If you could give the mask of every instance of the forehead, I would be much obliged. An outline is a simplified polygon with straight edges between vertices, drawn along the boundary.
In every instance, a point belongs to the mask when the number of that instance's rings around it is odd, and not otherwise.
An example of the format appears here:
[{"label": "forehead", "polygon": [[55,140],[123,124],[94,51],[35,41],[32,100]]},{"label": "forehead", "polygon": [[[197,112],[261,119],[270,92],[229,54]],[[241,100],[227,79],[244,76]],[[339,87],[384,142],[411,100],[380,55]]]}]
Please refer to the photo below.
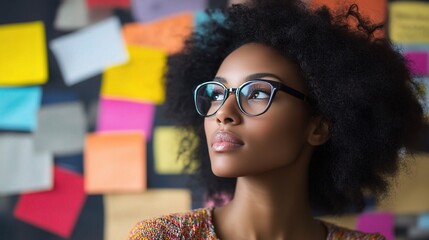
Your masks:
[{"label": "forehead", "polygon": [[292,87],[295,87],[299,89],[303,89],[303,84],[299,72],[298,66],[290,60],[283,56],[276,50],[268,46],[258,43],[249,43],[241,46],[228,55],[224,60],[218,70],[217,75],[219,77],[225,78],[227,82],[237,85],[245,81],[247,76],[258,73],[270,73],[280,77],[282,82]]}]

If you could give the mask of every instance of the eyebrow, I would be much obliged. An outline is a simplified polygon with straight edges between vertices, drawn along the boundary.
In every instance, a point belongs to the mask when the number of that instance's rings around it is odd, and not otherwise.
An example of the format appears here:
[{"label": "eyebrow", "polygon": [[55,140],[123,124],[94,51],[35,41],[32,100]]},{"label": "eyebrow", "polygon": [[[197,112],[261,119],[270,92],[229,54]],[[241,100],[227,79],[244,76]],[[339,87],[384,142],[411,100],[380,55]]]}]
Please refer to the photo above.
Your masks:
[{"label": "eyebrow", "polygon": [[[271,73],[254,73],[256,74],[252,74],[246,77],[245,80],[248,81],[254,79],[262,78],[267,77],[271,77],[276,79],[281,82],[282,82],[282,79],[276,75]],[[217,76],[212,80],[217,81],[223,83],[227,83],[227,81],[226,79],[222,77]]]}]

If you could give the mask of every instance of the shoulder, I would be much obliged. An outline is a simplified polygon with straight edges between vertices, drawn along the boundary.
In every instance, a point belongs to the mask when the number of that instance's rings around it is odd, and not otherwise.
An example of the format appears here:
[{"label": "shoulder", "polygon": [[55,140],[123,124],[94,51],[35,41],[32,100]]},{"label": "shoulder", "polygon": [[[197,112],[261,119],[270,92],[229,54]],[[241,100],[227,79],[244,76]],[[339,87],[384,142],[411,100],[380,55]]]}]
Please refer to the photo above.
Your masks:
[{"label": "shoulder", "polygon": [[211,220],[211,208],[201,208],[182,213],[177,213],[165,215],[158,217],[144,220],[136,224],[131,231],[128,240],[148,239],[181,239],[198,238],[215,239],[213,226]]},{"label": "shoulder", "polygon": [[330,223],[324,221],[320,221],[324,224],[328,231],[328,235],[327,240],[337,240],[341,239],[360,240],[387,240],[384,236],[379,233],[365,233],[360,231],[354,230],[353,230]]}]

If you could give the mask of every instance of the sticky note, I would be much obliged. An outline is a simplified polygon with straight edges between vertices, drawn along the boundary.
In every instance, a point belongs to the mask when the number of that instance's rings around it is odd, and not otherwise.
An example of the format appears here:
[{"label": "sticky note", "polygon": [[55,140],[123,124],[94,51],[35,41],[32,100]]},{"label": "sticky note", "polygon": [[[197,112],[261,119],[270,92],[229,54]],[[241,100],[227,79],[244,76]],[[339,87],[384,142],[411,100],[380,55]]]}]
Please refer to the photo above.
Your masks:
[{"label": "sticky note", "polygon": [[408,61],[411,72],[415,75],[420,75],[418,76],[424,75],[428,75],[429,73],[429,56],[428,52],[406,52],[404,55],[405,57]]},{"label": "sticky note", "polygon": [[[154,151],[155,171],[159,174],[178,174],[183,173],[184,168],[186,161],[190,160],[190,152],[185,152],[178,159],[179,150],[179,146],[181,139],[185,136],[194,141],[194,142],[189,141],[190,146],[193,150],[197,145],[196,136],[179,129],[175,127],[156,127],[154,131],[154,137],[153,141]],[[191,172],[195,171],[195,163],[192,167]]]},{"label": "sticky note", "polygon": [[128,63],[110,68],[105,71],[103,75],[101,90],[101,94],[107,97],[149,102],[160,104],[164,101],[165,97],[164,75],[166,68],[166,60],[167,56],[165,52],[161,50],[142,47],[129,46],[128,48],[130,56],[130,60]]},{"label": "sticky note", "polygon": [[28,223],[65,238],[71,237],[71,235],[86,198],[83,188],[83,181],[82,176],[76,173],[58,167],[54,167],[54,189],[50,191],[22,194],[19,199],[14,210],[14,216],[20,220]]},{"label": "sticky note", "polygon": [[123,32],[124,38],[127,44],[132,45],[151,47],[163,49],[170,54],[180,51],[183,47],[185,38],[190,35],[193,29],[193,13],[182,13],[177,15],[166,17],[162,19],[145,24],[141,23],[128,23],[123,26]]},{"label": "sticky note", "polygon": [[7,130],[15,130],[32,131],[36,127],[37,123],[37,113],[39,109],[41,101],[41,87],[19,87],[15,88],[11,87],[0,87],[0,129]]},{"label": "sticky note", "polygon": [[46,83],[48,76],[47,54],[45,32],[43,22],[37,21],[39,22],[18,23],[12,24],[0,25],[0,86],[15,86],[41,84]]},{"label": "sticky note", "polygon": [[386,15],[387,1],[383,0],[382,1],[364,0],[345,0],[347,1],[341,0],[310,0],[311,6],[318,7],[324,5],[331,9],[335,11],[340,9],[342,10],[349,7],[350,5],[354,3],[358,5],[359,11],[364,17],[368,17],[374,23],[380,23],[385,21]]},{"label": "sticky note", "polygon": [[208,4],[208,0],[178,0],[174,1],[168,0],[134,0],[132,3],[132,12],[135,19],[140,22],[147,22],[156,20],[173,15],[184,12],[191,12],[207,8]]},{"label": "sticky note", "polygon": [[148,218],[157,217],[165,214],[189,211],[191,207],[191,195],[189,190],[181,189],[150,189],[143,193],[135,194],[107,194],[104,196],[105,216],[105,240],[126,239],[132,227],[138,223],[138,222]]},{"label": "sticky note", "polygon": [[41,108],[38,114],[38,128],[35,130],[34,135],[35,147],[36,151],[48,151],[54,153],[56,156],[77,154],[83,151],[84,142],[87,126],[87,121],[82,102],[70,102],[68,103],[50,104]]},{"label": "sticky note", "polygon": [[55,20],[54,25],[56,29],[65,30],[73,30],[81,28],[87,26],[89,23],[89,12],[85,0],[65,0],[60,2],[61,3],[57,11]]},{"label": "sticky note", "polygon": [[0,195],[19,194],[17,193],[35,191],[48,190],[53,187],[53,155],[47,152],[42,152],[38,153],[34,152],[34,146],[31,134],[24,134],[2,133],[0,136]]},{"label": "sticky note", "polygon": [[92,194],[120,192],[140,192],[146,190],[146,147],[144,137],[141,132],[123,132],[119,133],[97,133],[89,134],[86,139],[84,158],[85,188],[86,192]]},{"label": "sticky note", "polygon": [[419,228],[424,229],[429,229],[429,214],[427,213],[423,214],[421,214],[418,216],[417,225]]},{"label": "sticky note", "polygon": [[152,127],[154,119],[155,110],[155,106],[152,104],[123,100],[103,98],[100,101],[97,131],[101,132],[108,131],[135,130],[141,130],[144,134],[147,139],[150,139],[152,132]]},{"label": "sticky note", "polygon": [[51,41],[49,45],[57,60],[66,85],[70,86],[94,76],[100,73],[107,67],[124,63],[128,61],[128,54],[121,33],[121,25],[118,17],[110,17],[110,18],[90,26],[83,29],[55,39]]},{"label": "sticky note", "polygon": [[204,34],[204,32],[206,29],[206,27],[202,25],[212,19],[216,21],[218,23],[222,23],[225,21],[226,17],[221,11],[215,11],[211,13],[211,16],[210,16],[204,11],[196,11],[194,15],[194,25],[197,32]]},{"label": "sticky note", "polygon": [[380,233],[386,237],[386,240],[395,240],[394,229],[394,215],[391,213],[379,213],[373,212],[375,213],[364,213],[359,216],[357,222],[357,230],[370,233],[374,233],[376,232]]},{"label": "sticky note", "polygon": [[97,7],[115,7],[126,8],[130,7],[130,0],[87,0],[87,5],[92,8]]},{"label": "sticky note", "polygon": [[409,1],[397,1],[389,3],[389,33],[390,37],[394,42],[401,43],[418,43],[429,44],[429,36],[428,32],[429,26],[429,3],[425,2]]}]

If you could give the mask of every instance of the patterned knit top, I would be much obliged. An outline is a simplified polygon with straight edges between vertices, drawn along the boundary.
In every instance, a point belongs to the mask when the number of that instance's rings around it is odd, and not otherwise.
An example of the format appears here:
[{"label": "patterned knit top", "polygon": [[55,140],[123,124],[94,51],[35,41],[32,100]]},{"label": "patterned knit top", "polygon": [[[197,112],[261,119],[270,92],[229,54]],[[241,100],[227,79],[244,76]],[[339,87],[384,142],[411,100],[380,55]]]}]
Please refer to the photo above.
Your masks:
[{"label": "patterned knit top", "polygon": [[[213,208],[203,208],[190,211],[189,212],[172,214],[146,220],[140,222],[131,230],[128,240],[157,239],[200,239],[219,240],[215,232],[214,226],[212,222],[212,214]],[[385,237],[377,233],[370,234],[348,229],[323,221],[319,220],[326,228],[328,233],[327,240],[385,240]]]}]

